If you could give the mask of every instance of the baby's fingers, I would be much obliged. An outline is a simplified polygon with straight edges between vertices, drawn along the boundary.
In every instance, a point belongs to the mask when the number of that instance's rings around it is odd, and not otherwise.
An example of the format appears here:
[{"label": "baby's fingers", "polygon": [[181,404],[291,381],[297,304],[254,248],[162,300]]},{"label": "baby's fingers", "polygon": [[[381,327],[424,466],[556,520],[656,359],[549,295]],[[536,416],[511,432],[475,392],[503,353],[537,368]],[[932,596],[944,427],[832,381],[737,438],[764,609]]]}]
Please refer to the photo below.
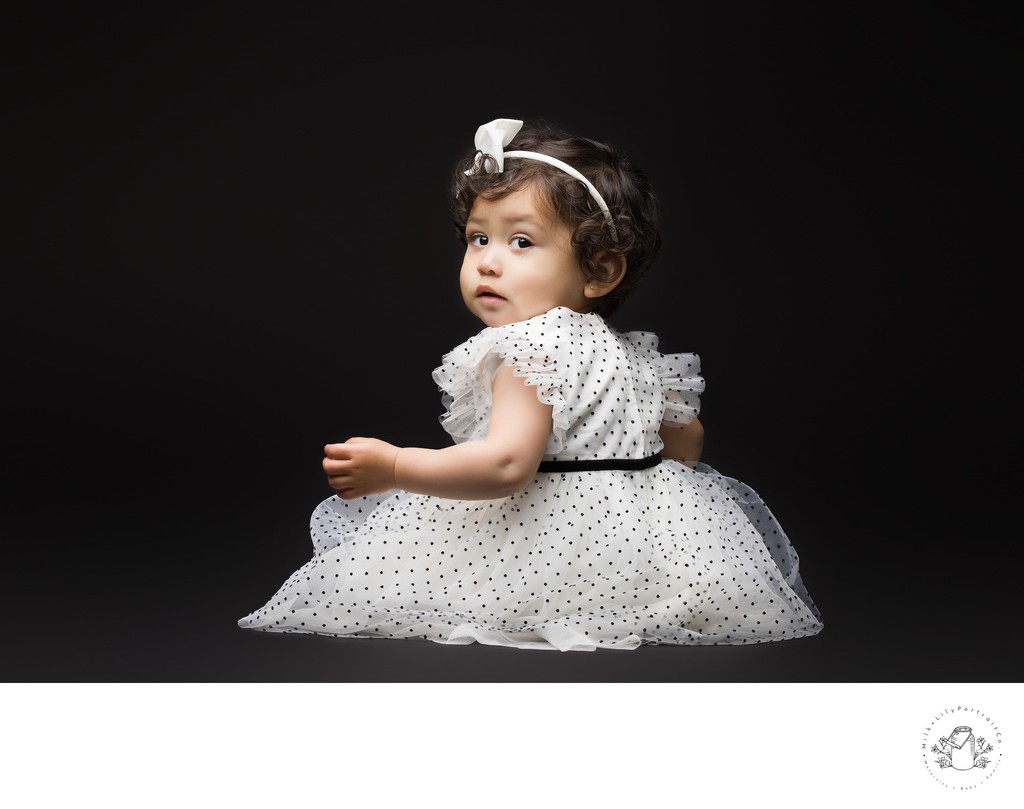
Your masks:
[{"label": "baby's fingers", "polygon": [[333,443],[325,445],[324,449],[324,453],[327,458],[339,460],[343,460],[351,458],[353,454],[353,446],[347,442],[345,443]]},{"label": "baby's fingers", "polygon": [[351,460],[336,460],[329,458],[325,458],[322,462],[323,471],[329,475],[342,473],[350,469],[352,464]]},{"label": "baby's fingers", "polygon": [[350,437],[347,441],[340,443],[330,443],[325,445],[324,449],[325,455],[335,458],[340,458],[349,457],[349,455],[358,445],[372,443],[376,443],[380,440],[361,436]]},{"label": "baby's fingers", "polygon": [[352,487],[353,483],[351,477],[342,475],[343,476],[332,476],[328,477],[328,482],[332,489],[339,490],[348,489]]}]

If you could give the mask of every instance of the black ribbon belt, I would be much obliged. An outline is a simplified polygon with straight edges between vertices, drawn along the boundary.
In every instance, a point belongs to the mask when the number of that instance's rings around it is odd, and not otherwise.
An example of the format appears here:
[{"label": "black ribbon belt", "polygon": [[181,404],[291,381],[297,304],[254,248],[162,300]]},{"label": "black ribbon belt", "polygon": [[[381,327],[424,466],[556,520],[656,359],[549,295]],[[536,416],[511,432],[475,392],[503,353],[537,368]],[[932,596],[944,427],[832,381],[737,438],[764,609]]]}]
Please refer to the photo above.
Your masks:
[{"label": "black ribbon belt", "polygon": [[537,472],[548,473],[609,470],[631,471],[647,469],[658,465],[663,458],[659,452],[653,455],[638,459],[603,459],[548,461],[541,462]]}]

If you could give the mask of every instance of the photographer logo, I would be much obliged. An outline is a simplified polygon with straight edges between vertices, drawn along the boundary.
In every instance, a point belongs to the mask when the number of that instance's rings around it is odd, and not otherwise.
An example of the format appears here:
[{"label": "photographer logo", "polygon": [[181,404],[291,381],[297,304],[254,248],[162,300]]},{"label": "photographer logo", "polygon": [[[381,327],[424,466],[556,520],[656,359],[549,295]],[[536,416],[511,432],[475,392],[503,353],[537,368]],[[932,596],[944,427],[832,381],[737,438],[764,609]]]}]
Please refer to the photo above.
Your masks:
[{"label": "photographer logo", "polygon": [[924,730],[921,746],[922,760],[933,778],[945,787],[956,790],[971,790],[979,787],[993,776],[1001,760],[1002,733],[992,718],[979,709],[968,706],[947,707],[935,714]]}]

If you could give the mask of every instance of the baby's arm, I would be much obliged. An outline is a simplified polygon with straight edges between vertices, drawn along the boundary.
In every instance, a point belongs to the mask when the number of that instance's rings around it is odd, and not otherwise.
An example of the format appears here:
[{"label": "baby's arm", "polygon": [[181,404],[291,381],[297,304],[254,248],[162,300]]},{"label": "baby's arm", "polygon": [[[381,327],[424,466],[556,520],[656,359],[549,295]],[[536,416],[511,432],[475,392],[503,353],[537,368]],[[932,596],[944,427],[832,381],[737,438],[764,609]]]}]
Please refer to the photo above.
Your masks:
[{"label": "baby's arm", "polygon": [[665,445],[662,451],[664,456],[681,462],[692,467],[698,464],[702,454],[704,438],[704,429],[698,418],[694,417],[689,423],[680,427],[663,423],[659,433]]},{"label": "baby's arm", "polygon": [[399,488],[410,492],[454,499],[490,499],[508,496],[522,488],[535,477],[552,428],[552,408],[538,400],[535,388],[527,386],[521,378],[513,375],[511,366],[503,364],[496,374],[492,386],[492,412],[485,439],[464,442],[443,449],[403,448],[373,438],[353,438],[343,443],[326,445],[323,467],[339,497],[346,500]]}]

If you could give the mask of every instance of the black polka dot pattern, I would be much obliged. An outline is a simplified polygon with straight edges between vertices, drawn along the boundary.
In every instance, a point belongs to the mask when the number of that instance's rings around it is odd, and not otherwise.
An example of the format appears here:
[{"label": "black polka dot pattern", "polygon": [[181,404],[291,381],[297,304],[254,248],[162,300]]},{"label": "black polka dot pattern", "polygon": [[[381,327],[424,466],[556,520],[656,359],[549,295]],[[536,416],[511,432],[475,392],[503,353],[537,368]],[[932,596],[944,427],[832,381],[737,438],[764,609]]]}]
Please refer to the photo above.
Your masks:
[{"label": "black polka dot pattern", "polygon": [[[800,578],[797,553],[774,516],[753,489],[702,464],[695,469],[668,460],[645,470],[541,473],[523,490],[503,499],[463,501],[397,492],[347,502],[333,496],[317,506],[310,521],[314,558],[289,577],[267,604],[239,621],[242,628],[271,632],[422,639],[451,644],[479,643],[560,650],[633,649],[645,644],[746,644],[811,636],[822,630],[820,614]],[[484,330],[445,356],[434,374],[446,408],[441,422],[457,443],[484,436],[490,411],[490,382],[501,363],[508,363],[552,410],[554,425],[545,460],[644,458],[662,448],[658,431],[663,422],[685,424],[697,414],[704,385],[696,354],[660,355],[655,334],[616,332],[597,314],[581,314],[561,307],[529,320]]]}]

